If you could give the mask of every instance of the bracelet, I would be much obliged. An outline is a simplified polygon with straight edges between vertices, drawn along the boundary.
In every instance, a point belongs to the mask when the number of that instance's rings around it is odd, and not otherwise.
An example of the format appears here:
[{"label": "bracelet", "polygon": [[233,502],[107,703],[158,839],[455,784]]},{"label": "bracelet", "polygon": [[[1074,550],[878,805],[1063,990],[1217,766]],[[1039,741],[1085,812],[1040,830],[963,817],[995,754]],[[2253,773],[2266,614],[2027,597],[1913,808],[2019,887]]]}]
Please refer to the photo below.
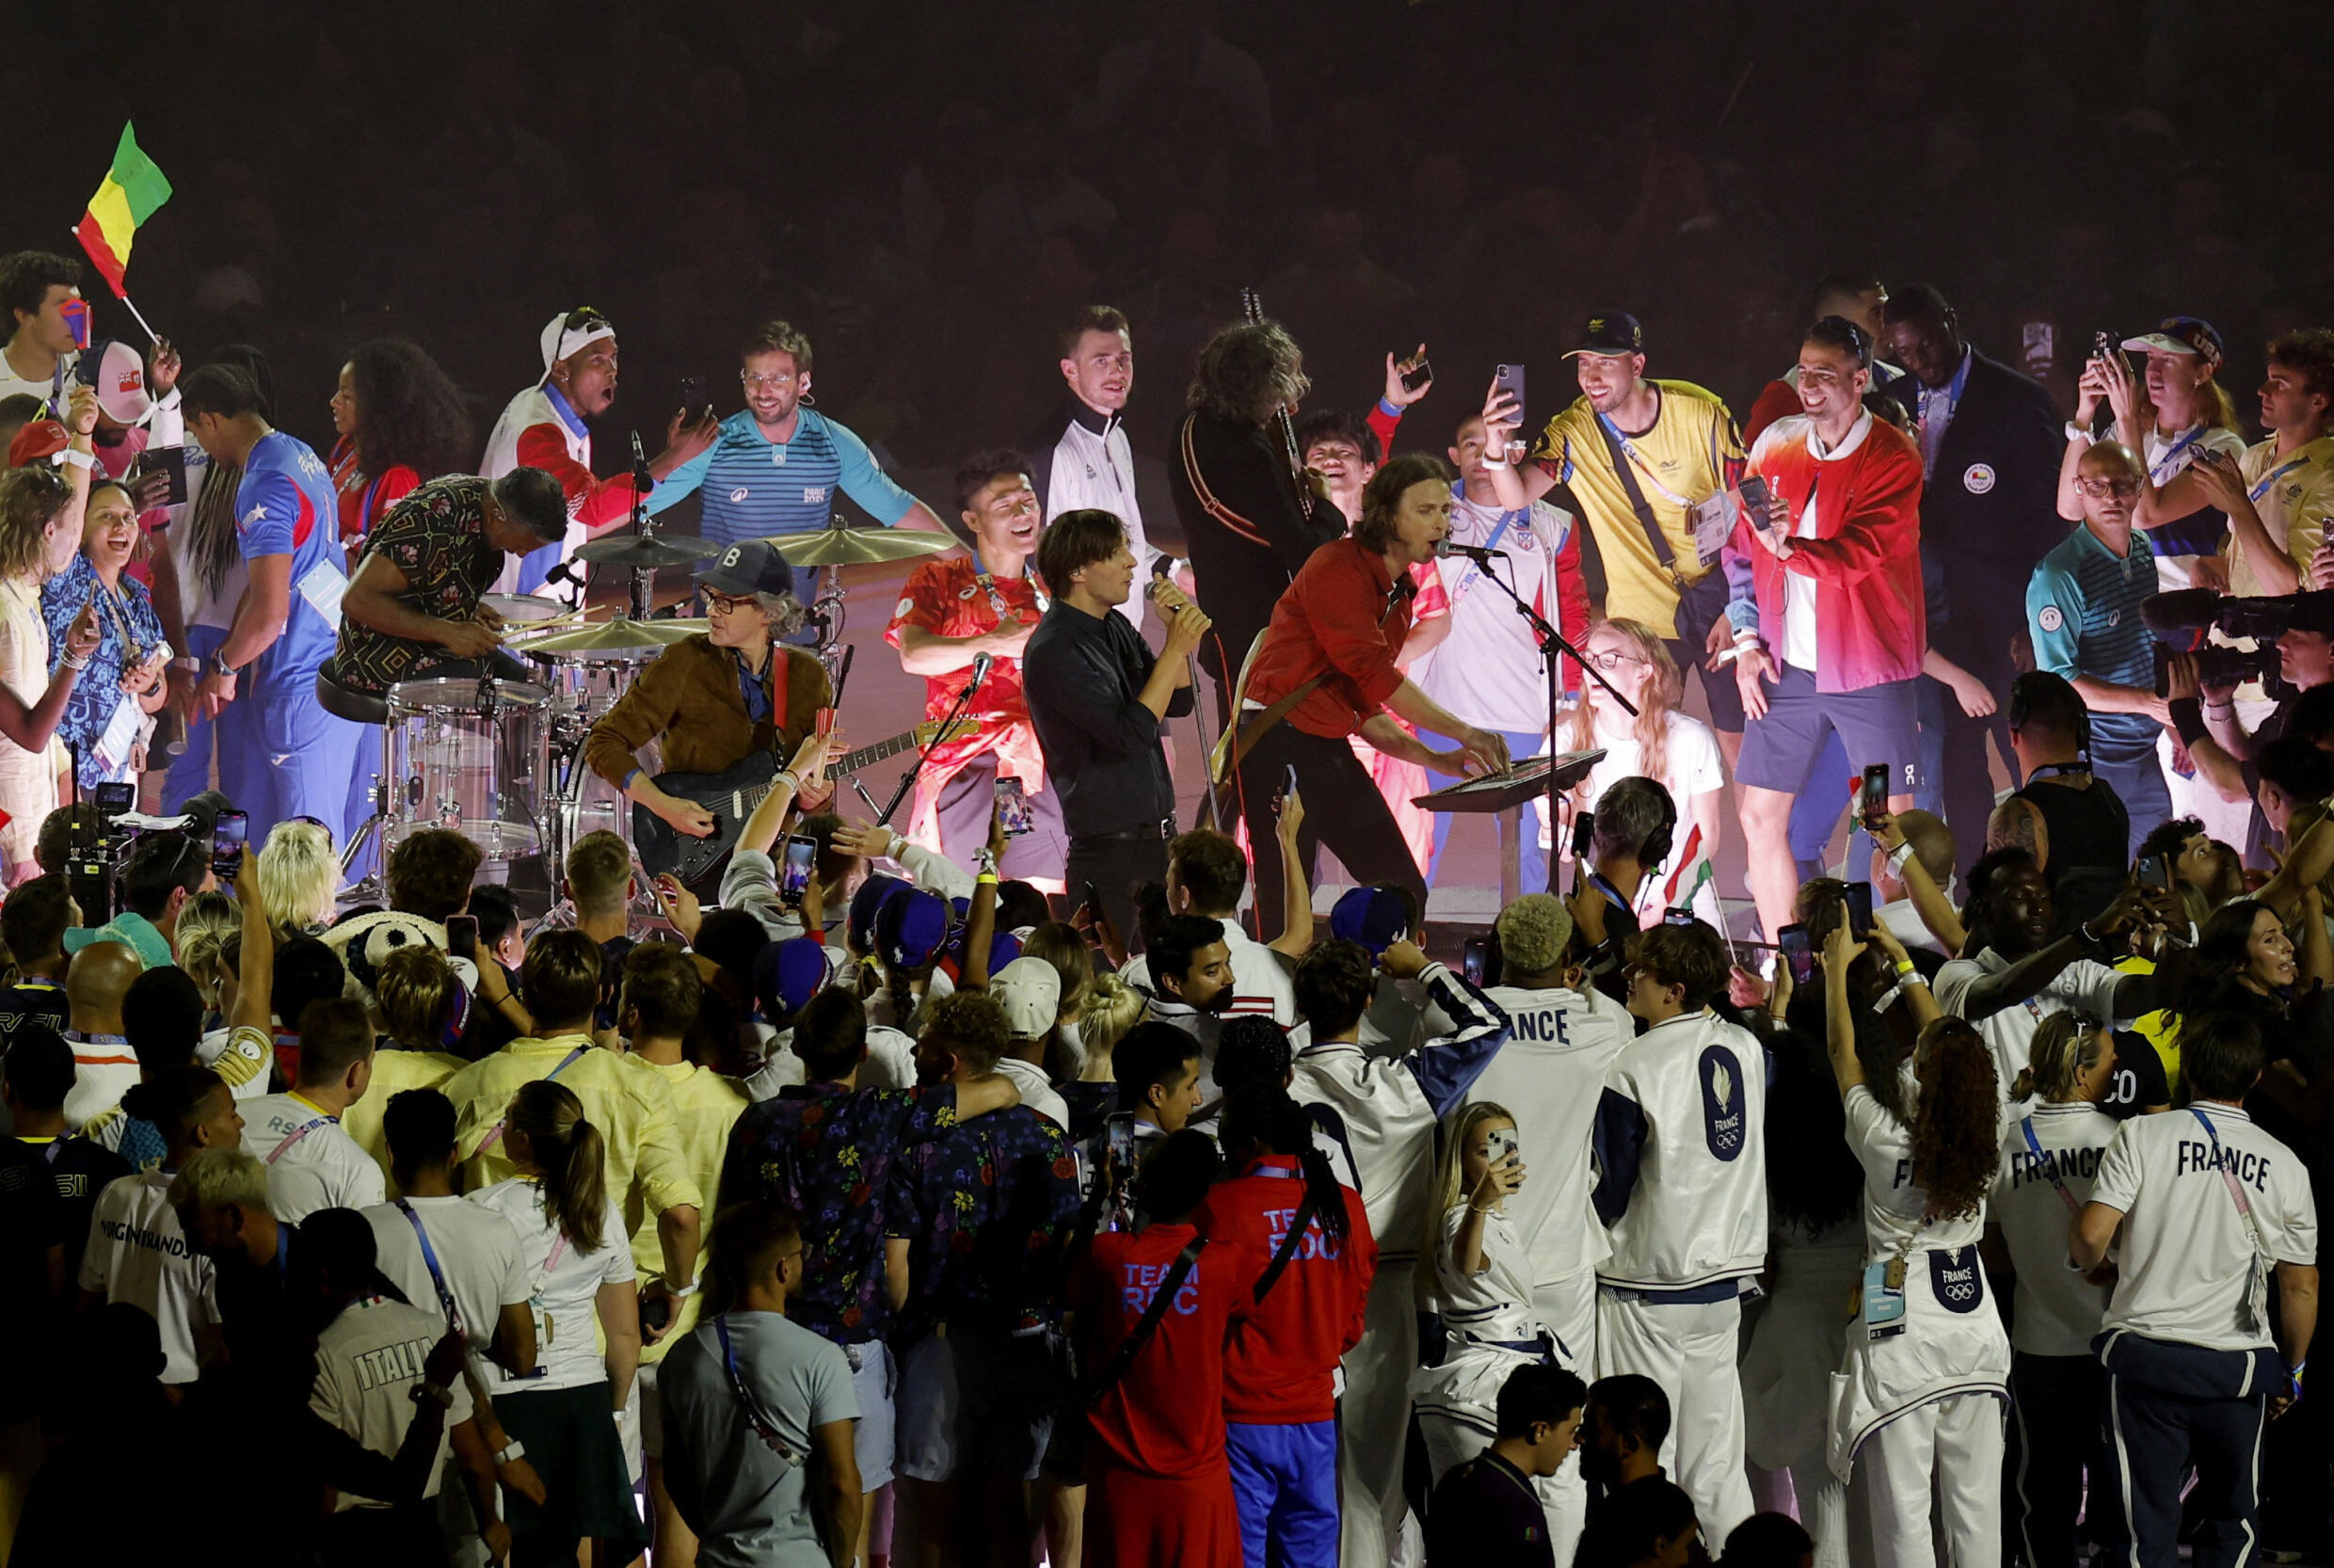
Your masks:
[{"label": "bracelet", "polygon": [[782,769],[774,776],[773,783],[784,782],[790,792],[799,792],[800,788],[800,777],[790,769]]},{"label": "bracelet", "polygon": [[94,472],[95,462],[91,454],[75,451],[68,446],[56,454],[56,461],[60,464]]},{"label": "bracelet", "polygon": [[2167,711],[2175,730],[2183,744],[2192,746],[2208,736],[2198,699],[2191,697],[2174,700],[2168,704]]},{"label": "bracelet", "polygon": [[1901,978],[1909,979],[1917,974],[1917,967],[1908,958],[1896,961],[1894,968],[1895,973]]},{"label": "bracelet", "polygon": [[993,872],[983,871],[976,875],[975,882],[976,887],[983,885],[996,886],[999,882],[997,874]]},{"label": "bracelet", "polygon": [[416,1384],[409,1392],[409,1397],[417,1405],[426,1400],[437,1404],[442,1409],[450,1409],[452,1401],[451,1388],[434,1384],[422,1383]]},{"label": "bracelet", "polygon": [[1480,1207],[1469,1204],[1470,1212],[1479,1215],[1488,1215],[1495,1211],[1495,1206],[1489,1208]]},{"label": "bracelet", "polygon": [[682,1285],[674,1285],[667,1281],[665,1288],[667,1296],[675,1300],[683,1300],[697,1293],[700,1288],[699,1282],[691,1281]]},{"label": "bracelet", "polygon": [[526,1452],[523,1442],[513,1436],[504,1447],[495,1451],[492,1462],[498,1468],[505,1466],[524,1457]]},{"label": "bracelet", "polygon": [[87,655],[77,656],[68,651],[59,656],[61,667],[77,672],[88,669],[91,658]]},{"label": "bracelet", "polygon": [[2096,444],[2097,438],[2091,430],[2072,421],[2068,421],[2063,428],[2069,441],[2080,440],[2087,444]]},{"label": "bracelet", "polygon": [[1505,471],[1511,466],[1503,452],[1497,458],[1494,458],[1487,448],[1480,460],[1482,467],[1488,470]]}]

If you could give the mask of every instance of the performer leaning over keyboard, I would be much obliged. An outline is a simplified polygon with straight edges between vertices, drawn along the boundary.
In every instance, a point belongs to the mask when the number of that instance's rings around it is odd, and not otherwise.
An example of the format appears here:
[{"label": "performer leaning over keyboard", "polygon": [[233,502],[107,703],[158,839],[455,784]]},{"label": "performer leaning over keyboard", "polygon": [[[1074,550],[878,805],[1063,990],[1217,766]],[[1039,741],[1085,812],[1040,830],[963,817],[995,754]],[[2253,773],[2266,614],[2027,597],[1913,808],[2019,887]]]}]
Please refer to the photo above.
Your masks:
[{"label": "performer leaning over keyboard", "polygon": [[710,604],[710,632],[672,645],[642,670],[631,688],[594,726],[584,744],[584,761],[595,774],[687,837],[705,838],[714,825],[707,808],[661,790],[635,754],[651,740],[662,740],[661,772],[722,773],[759,751],[789,757],[815,726],[817,712],[834,701],[826,671],[807,650],[777,642],[802,625],[803,608],[791,593],[792,571],[767,543],[732,544],[710,568],[693,574]]},{"label": "performer leaning over keyboard", "polygon": [[[2317,1311],[2316,1216],[2310,1178],[2299,1156],[2255,1125],[2241,1104],[2264,1072],[2262,1044],[2252,1021],[2226,1014],[2191,1017],[2182,1026],[2182,1072],[2191,1102],[2185,1110],[2128,1120],[2106,1151],[2089,1199],[2071,1224],[2072,1263],[2089,1270],[2105,1260],[2121,1225],[2118,1277],[2096,1349],[2107,1371],[2106,1417],[2138,1568],[2171,1568],[2178,1561],[2183,1473],[2193,1464],[2203,1524],[2193,1548],[2194,1568],[2233,1568],[2256,1556],[2259,1538],[2259,1468],[2265,1425],[2297,1403]],[[2267,1281],[2274,1272],[2278,1300],[2274,1338]]]}]

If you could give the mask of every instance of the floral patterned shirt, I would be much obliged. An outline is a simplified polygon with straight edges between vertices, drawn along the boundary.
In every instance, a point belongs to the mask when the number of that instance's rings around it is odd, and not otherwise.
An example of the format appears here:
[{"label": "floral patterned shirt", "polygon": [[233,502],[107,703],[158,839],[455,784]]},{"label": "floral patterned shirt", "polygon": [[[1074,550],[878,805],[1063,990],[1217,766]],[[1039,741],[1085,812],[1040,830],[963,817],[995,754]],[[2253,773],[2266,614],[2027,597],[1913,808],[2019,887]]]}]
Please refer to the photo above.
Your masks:
[{"label": "floral patterned shirt", "polygon": [[719,1187],[725,1205],[759,1196],[785,1204],[803,1216],[806,1278],[791,1314],[794,1320],[840,1345],[882,1338],[889,1315],[884,1268],[888,1194],[894,1163],[904,1153],[957,1128],[954,1085],[898,1090],[848,1090],[832,1081],[782,1088],[777,1097],[751,1106],[733,1128]]},{"label": "floral patterned shirt", "polygon": [[1017,1106],[958,1126],[947,1135],[902,1152],[886,1204],[887,1235],[910,1240],[911,1288],[894,1342],[908,1344],[940,1323],[1008,1332],[1044,1323],[1058,1316],[1063,1248],[1076,1227],[1079,1206],[1079,1168],[1061,1128],[1027,1106]]},{"label": "floral patterned shirt", "polygon": [[67,651],[67,632],[85,605],[96,600],[101,642],[79,677],[55,733],[77,759],[81,788],[134,778],[129,752],[109,759],[102,755],[98,744],[123,702],[136,703],[120,690],[121,678],[164,640],[164,632],[146,586],[124,574],[116,590],[106,591],[87,555],[75,555],[67,569],[47,580],[41,587],[41,612],[48,632],[52,676]]},{"label": "floral patterned shirt", "polygon": [[[455,474],[422,485],[404,497],[370,534],[352,578],[369,556],[383,555],[408,584],[398,600],[421,614],[443,619],[467,620],[474,616],[481,595],[492,586],[503,567],[503,553],[487,541],[483,528],[489,480]],[[444,663],[452,657],[437,645],[391,636],[343,616],[333,665],[339,682],[355,690],[380,694],[422,665]]]}]

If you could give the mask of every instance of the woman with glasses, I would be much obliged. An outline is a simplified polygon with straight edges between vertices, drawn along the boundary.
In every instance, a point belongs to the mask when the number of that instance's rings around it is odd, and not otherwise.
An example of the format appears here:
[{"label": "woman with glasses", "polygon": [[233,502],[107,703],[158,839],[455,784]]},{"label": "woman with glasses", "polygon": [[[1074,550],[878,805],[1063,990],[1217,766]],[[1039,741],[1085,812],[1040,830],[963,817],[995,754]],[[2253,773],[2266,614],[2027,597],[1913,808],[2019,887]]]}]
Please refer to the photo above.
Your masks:
[{"label": "woman with glasses", "polygon": [[1725,775],[1717,738],[1705,724],[1682,712],[1683,677],[1662,638],[1648,626],[1629,618],[1601,622],[1590,632],[1582,650],[1598,673],[1639,710],[1634,718],[1593,680],[1586,680],[1567,747],[1577,750],[1603,748],[1607,754],[1572,792],[1575,811],[1593,811],[1607,790],[1622,777],[1645,776],[1662,784],[1680,807],[1683,820],[1671,858],[1652,880],[1655,897],[1665,904],[1691,903],[1698,917],[1723,930],[1713,873],[1704,874],[1703,864],[1715,867]]},{"label": "woman with glasses", "polygon": [[352,551],[397,502],[426,479],[461,471],[466,465],[472,432],[459,390],[424,349],[405,339],[378,339],[359,345],[343,367],[329,405],[338,440],[328,459],[339,504],[339,533]]},{"label": "woman with glasses", "polygon": [[38,463],[0,472],[0,852],[10,886],[40,873],[34,853],[41,824],[58,804],[57,776],[64,758],[53,740],[70,701],[93,657],[101,637],[95,604],[86,603],[69,622],[53,675],[50,632],[40,608],[40,584],[65,564],[56,559],[65,542],[78,536],[72,530],[73,488],[54,468]]},{"label": "woman with glasses", "polygon": [[168,650],[149,590],[124,572],[139,537],[136,507],[125,484],[102,477],[93,484],[86,501],[80,549],[66,569],[41,584],[40,608],[52,647],[52,667],[61,666],[69,627],[88,606],[96,607],[100,640],[68,703],[56,735],[71,754],[80,789],[90,792],[100,783],[135,781],[148,765],[147,747],[158,713],[168,701],[165,679]]}]

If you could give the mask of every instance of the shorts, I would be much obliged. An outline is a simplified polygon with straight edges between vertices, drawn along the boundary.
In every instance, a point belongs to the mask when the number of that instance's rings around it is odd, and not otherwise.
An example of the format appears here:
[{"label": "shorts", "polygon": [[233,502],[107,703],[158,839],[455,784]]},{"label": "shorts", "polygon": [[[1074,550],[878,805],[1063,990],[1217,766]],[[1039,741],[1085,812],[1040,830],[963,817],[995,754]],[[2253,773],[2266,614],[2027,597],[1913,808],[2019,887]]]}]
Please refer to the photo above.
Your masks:
[{"label": "shorts", "polygon": [[895,1367],[887,1345],[879,1339],[841,1347],[851,1367],[853,1391],[860,1412],[855,1433],[855,1453],[863,1495],[875,1492],[893,1480],[896,1448]]},{"label": "shorts", "polygon": [[995,1331],[951,1330],[944,1326],[911,1348],[902,1362],[897,1385],[897,1474],[921,1481],[948,1481],[963,1470],[1036,1480],[1063,1392],[1043,1338]]},{"label": "shorts", "polygon": [[1748,723],[1735,777],[1738,784],[1790,794],[1798,793],[1828,734],[1836,730],[1855,771],[1878,762],[1890,765],[1891,795],[1911,794],[1919,782],[1916,680],[1891,681],[1847,693],[1820,693],[1813,672],[1785,664],[1780,679],[1767,686],[1767,714]]}]

